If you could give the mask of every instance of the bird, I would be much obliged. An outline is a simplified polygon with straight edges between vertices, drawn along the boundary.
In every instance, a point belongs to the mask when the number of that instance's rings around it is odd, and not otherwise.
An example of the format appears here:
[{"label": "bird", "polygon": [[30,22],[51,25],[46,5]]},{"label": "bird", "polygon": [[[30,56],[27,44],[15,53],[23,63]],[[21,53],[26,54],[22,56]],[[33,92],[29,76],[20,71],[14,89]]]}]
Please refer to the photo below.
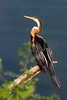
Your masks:
[{"label": "bird", "polygon": [[53,83],[57,88],[60,88],[61,86],[61,84],[54,70],[54,63],[57,63],[57,61],[53,61],[53,53],[50,47],[47,43],[45,39],[41,36],[39,35],[42,30],[42,23],[40,19],[40,18],[33,16],[32,17],[28,16],[24,16],[24,17],[32,20],[36,22],[37,24],[37,26],[34,26],[31,30],[30,34],[31,42],[31,51],[33,55],[34,56],[37,63],[40,68],[44,73],[48,72]]}]

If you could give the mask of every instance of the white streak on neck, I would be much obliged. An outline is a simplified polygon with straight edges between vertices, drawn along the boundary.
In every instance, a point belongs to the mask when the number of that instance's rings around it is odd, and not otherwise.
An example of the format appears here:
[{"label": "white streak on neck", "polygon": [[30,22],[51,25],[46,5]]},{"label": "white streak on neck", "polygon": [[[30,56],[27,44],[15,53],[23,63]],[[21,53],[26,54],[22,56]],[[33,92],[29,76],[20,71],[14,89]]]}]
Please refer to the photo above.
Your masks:
[{"label": "white streak on neck", "polygon": [[40,23],[38,19],[37,18],[33,20],[37,23],[38,27],[40,27]]}]

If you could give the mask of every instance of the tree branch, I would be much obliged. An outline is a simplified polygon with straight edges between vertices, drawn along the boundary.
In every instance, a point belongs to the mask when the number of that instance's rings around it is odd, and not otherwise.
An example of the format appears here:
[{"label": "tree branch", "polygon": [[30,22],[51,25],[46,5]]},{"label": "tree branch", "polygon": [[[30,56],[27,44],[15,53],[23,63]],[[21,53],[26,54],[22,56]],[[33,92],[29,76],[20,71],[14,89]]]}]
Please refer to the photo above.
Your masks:
[{"label": "tree branch", "polygon": [[[14,80],[10,86],[8,87],[10,90],[11,92],[12,88],[13,90],[16,85],[20,85],[25,83],[29,81],[30,80],[40,72],[40,69],[38,65],[34,65],[36,66],[32,67],[23,74],[18,77],[18,78]],[[59,63],[57,61],[53,61],[53,64]]]},{"label": "tree branch", "polygon": [[12,88],[13,90],[16,85],[20,85],[26,83],[27,82],[35,76],[40,72],[40,67],[39,69],[38,65],[34,65],[36,66],[32,67],[23,74],[18,77],[18,78],[13,81],[15,82],[11,82],[13,83],[8,87],[10,90],[11,92]]}]

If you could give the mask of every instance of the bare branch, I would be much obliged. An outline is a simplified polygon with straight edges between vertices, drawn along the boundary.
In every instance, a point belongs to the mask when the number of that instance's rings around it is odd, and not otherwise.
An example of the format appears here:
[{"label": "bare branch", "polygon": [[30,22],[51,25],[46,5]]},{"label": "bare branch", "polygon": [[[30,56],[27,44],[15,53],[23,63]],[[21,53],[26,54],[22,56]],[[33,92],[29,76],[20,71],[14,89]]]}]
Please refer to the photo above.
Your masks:
[{"label": "bare branch", "polygon": [[39,69],[38,65],[34,65],[36,66],[32,67],[23,74],[21,75],[16,79],[14,81],[9,87],[9,88],[11,92],[12,88],[13,90],[16,85],[20,85],[26,83],[27,82],[40,72],[40,67]]},{"label": "bare branch", "polygon": [[[36,66],[32,67],[23,74],[18,77],[18,78],[13,81],[15,82],[11,82],[13,83],[9,86],[10,92],[13,88],[14,90],[14,88],[16,85],[20,85],[25,83],[29,81],[30,80],[40,72],[40,69],[38,65],[34,65]],[[58,63],[56,62],[58,61],[53,61],[54,64]]]}]

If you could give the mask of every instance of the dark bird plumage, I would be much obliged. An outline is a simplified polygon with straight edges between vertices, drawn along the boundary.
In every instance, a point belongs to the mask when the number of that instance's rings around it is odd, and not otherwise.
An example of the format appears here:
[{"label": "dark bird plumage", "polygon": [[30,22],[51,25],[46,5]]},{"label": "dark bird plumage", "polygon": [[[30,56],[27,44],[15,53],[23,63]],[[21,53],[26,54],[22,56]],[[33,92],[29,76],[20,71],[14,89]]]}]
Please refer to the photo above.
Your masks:
[{"label": "dark bird plumage", "polygon": [[35,58],[35,60],[36,60],[38,65],[39,65],[40,68],[44,73],[47,72],[50,74],[50,77],[52,81],[56,87],[60,88],[60,82],[56,75],[54,71],[53,60],[53,53],[51,49],[47,43],[44,39],[44,38],[39,35],[37,35],[41,32],[42,28],[42,24],[40,19],[35,17],[23,16],[25,17],[33,20],[38,23],[36,24],[38,25],[36,28],[36,26],[32,28],[30,36],[31,36],[31,49],[32,53]]}]

